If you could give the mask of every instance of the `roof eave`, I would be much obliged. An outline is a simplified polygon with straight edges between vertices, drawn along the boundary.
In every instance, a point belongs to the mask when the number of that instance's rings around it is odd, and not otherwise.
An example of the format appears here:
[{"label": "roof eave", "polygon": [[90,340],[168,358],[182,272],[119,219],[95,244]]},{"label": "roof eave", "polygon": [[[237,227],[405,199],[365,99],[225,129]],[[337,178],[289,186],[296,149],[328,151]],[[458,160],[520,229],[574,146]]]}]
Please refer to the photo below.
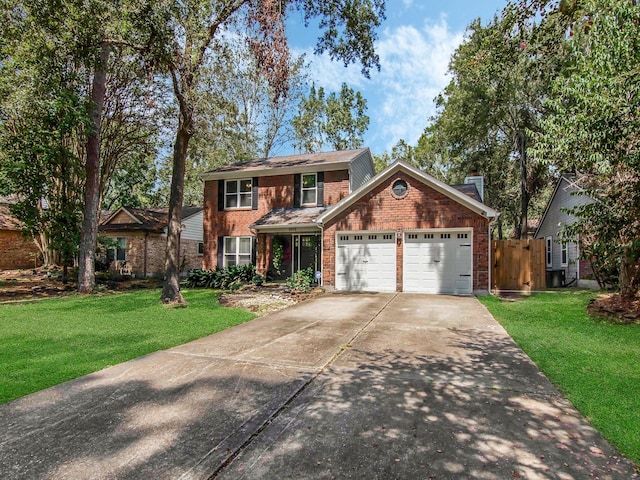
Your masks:
[{"label": "roof eave", "polygon": [[142,224],[144,223],[125,207],[121,206],[121,207],[114,211],[103,223],[103,225],[108,224],[118,213],[122,211],[124,212],[133,220],[138,224]]},{"label": "roof eave", "polygon": [[269,233],[276,233],[280,232],[287,233],[296,231],[307,230],[320,230],[320,225],[314,222],[308,223],[283,224],[271,225],[257,225],[253,224],[248,227],[256,232]]},{"label": "roof eave", "polygon": [[318,217],[317,222],[323,224],[348,208],[353,204],[366,192],[372,190],[398,172],[403,171],[427,184],[436,191],[457,201],[476,213],[483,216],[488,219],[497,218],[498,212],[447,185],[406,163],[398,160],[377,175],[371,180],[356,190]]},{"label": "roof eave", "polygon": [[245,170],[241,169],[229,171],[217,172],[207,172],[200,174],[201,181],[204,181],[258,177],[274,176],[301,173],[314,173],[320,171],[331,171],[344,170],[348,169],[353,159],[346,161],[338,161],[329,163],[310,165],[279,167],[275,166],[271,168],[264,168],[252,170],[251,169]]}]

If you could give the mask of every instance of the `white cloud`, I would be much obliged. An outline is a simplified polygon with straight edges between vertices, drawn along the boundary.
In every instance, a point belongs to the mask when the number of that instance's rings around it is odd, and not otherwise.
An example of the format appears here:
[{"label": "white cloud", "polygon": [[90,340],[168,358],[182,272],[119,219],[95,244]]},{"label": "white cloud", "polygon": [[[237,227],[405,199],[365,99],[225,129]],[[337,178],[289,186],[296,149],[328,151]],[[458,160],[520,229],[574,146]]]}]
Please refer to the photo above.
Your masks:
[{"label": "white cloud", "polygon": [[293,50],[294,55],[299,55],[304,54],[307,60],[310,64],[310,78],[317,86],[321,86],[330,91],[338,91],[341,87],[342,83],[347,83],[351,88],[358,89],[362,88],[363,82],[367,79],[362,76],[359,65],[350,65],[346,68],[343,62],[339,61],[332,61],[327,54],[319,55],[314,55],[312,49],[306,49],[304,50]]},{"label": "white cloud", "polygon": [[[315,56],[310,49],[304,52],[311,63],[310,75],[317,85],[331,91],[337,91],[343,82],[362,93],[368,102],[368,111],[371,121],[365,140],[376,154],[389,149],[401,138],[414,145],[426,126],[428,118],[435,113],[434,99],[448,83],[447,71],[450,57],[463,39],[463,32],[450,32],[445,15],[437,21],[426,20],[421,28],[411,25],[400,25],[383,31],[376,45],[376,50],[380,57],[381,71],[371,71],[371,79],[364,79],[357,64],[345,68],[341,62],[332,62],[327,55]],[[411,0],[404,0],[404,4],[411,4]]]},{"label": "white cloud", "polygon": [[426,125],[428,117],[435,113],[434,99],[448,83],[447,70],[451,55],[463,39],[463,33],[450,33],[445,17],[441,17],[437,23],[426,21],[422,29],[406,25],[385,31],[377,47],[381,58],[382,70],[379,78],[382,88],[381,109],[376,112],[370,111],[371,116],[377,115],[375,124],[385,126],[372,132],[376,144],[381,143],[383,147],[388,150],[401,138],[414,145]]}]

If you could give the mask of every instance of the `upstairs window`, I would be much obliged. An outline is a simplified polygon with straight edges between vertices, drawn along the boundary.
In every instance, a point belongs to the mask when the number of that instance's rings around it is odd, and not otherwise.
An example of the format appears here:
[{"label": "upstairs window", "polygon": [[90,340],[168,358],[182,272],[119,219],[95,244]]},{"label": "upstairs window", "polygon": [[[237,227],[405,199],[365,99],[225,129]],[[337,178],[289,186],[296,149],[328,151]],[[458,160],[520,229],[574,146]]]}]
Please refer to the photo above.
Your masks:
[{"label": "upstairs window", "polygon": [[225,209],[244,208],[252,208],[252,179],[243,179],[241,180],[227,180],[225,183]]},{"label": "upstairs window", "polygon": [[548,268],[552,268],[553,263],[552,256],[552,238],[551,236],[547,236],[545,240],[546,244],[546,267]]},{"label": "upstairs window", "polygon": [[301,191],[302,205],[317,205],[317,174],[303,174],[301,178]]}]

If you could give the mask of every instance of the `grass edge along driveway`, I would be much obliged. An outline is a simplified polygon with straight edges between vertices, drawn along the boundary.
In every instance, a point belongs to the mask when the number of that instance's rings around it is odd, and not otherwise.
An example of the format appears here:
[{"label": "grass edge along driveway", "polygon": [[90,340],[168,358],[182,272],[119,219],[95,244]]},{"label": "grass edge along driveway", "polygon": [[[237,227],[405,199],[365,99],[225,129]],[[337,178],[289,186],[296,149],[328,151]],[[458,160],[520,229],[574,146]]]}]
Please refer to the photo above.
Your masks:
[{"label": "grass edge along driveway", "polygon": [[218,302],[219,292],[195,289],[182,291],[189,304],[187,308],[168,307],[160,304],[160,291],[155,289],[101,296],[97,295],[47,299],[29,303],[0,304],[0,404],[49,387],[155,351],[162,350],[206,336],[252,319],[256,316],[247,310],[223,307]]},{"label": "grass edge along driveway", "polygon": [[587,314],[586,307],[590,299],[597,295],[593,292],[569,290],[536,294],[519,301],[503,301],[490,295],[479,299],[520,346],[556,386],[589,421],[614,445],[636,465],[640,463],[640,325],[629,325],[615,324],[596,319]]}]

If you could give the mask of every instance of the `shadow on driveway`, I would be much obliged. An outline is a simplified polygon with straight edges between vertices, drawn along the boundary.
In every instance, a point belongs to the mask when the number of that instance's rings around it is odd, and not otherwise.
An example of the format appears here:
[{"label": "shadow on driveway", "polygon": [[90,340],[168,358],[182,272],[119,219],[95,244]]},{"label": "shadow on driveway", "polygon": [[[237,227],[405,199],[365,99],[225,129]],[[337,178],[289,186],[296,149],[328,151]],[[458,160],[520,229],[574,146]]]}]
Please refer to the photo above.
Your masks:
[{"label": "shadow on driveway", "polygon": [[628,479],[634,477],[633,465],[621,458],[554,388],[476,299],[471,298],[404,295],[326,295],[191,343],[116,366],[0,406],[0,479],[75,479],[222,478],[271,479],[276,478],[457,479],[553,478],[566,479]]}]

